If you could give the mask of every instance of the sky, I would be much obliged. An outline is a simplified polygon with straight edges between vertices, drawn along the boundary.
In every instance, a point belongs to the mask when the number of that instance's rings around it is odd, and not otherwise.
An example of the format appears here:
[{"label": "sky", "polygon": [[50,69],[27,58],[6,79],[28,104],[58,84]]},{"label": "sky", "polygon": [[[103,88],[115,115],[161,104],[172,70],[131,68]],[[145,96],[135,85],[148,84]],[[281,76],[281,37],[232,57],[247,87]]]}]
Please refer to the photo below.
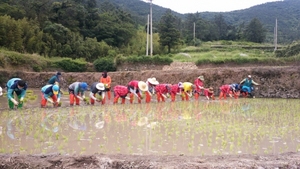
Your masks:
[{"label": "sky", "polygon": [[[281,0],[153,0],[152,2],[153,4],[161,6],[165,8],[169,8],[172,10],[182,14],[187,13],[205,12],[205,11],[212,12],[227,12],[231,11],[244,9],[257,5],[269,2],[279,1]],[[146,1],[150,1],[148,0],[143,0]]]}]

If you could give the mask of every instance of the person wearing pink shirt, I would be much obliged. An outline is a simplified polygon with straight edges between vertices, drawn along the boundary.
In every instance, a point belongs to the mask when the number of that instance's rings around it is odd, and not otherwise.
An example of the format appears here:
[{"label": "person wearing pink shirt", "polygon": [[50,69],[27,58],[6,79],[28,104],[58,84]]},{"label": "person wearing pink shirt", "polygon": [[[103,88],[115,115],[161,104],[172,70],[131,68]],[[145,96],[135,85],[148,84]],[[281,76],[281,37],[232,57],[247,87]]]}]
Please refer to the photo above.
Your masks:
[{"label": "person wearing pink shirt", "polygon": [[220,90],[219,99],[220,101],[223,97],[225,101],[226,99],[226,97],[228,93],[230,97],[232,97],[231,90],[231,86],[229,85],[223,85],[219,88]]},{"label": "person wearing pink shirt", "polygon": [[195,89],[194,93],[195,92],[194,96],[195,100],[199,100],[198,99],[201,93],[201,90],[205,88],[203,87],[204,85],[204,75],[203,77],[202,75],[198,77],[194,82]]},{"label": "person wearing pink shirt", "polygon": [[121,104],[125,104],[125,99],[127,95],[129,92],[128,87],[120,85],[118,85],[114,87],[114,102],[113,102],[114,104],[118,103],[118,100],[121,96],[122,100]]},{"label": "person wearing pink shirt", "polygon": [[165,102],[165,98],[167,98],[167,94],[168,96],[171,92],[171,89],[172,85],[170,84],[160,84],[156,85],[155,89],[157,97],[157,101],[160,102],[160,101]]}]

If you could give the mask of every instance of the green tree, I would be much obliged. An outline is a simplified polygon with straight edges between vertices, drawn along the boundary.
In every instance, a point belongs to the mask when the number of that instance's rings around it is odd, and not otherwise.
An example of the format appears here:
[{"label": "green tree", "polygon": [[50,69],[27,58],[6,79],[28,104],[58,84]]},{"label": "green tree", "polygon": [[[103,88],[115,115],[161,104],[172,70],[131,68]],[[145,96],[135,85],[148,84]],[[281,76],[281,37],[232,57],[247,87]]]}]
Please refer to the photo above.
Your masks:
[{"label": "green tree", "polygon": [[247,41],[249,41],[259,43],[265,42],[264,41],[266,37],[266,31],[263,26],[261,22],[256,18],[255,18],[251,20],[251,21],[246,27],[244,34]]},{"label": "green tree", "polygon": [[171,52],[171,48],[173,48],[179,44],[180,40],[180,33],[178,29],[176,27],[176,21],[177,21],[176,17],[172,15],[171,10],[167,10],[165,14],[162,17],[160,21],[158,30],[160,39],[159,41],[161,46],[163,47],[167,46],[168,50],[168,54],[169,53]]},{"label": "green tree", "polygon": [[225,40],[227,37],[228,27],[222,14],[217,14],[219,15],[215,15],[214,20],[214,24],[216,25],[217,31],[217,38],[223,40]]}]

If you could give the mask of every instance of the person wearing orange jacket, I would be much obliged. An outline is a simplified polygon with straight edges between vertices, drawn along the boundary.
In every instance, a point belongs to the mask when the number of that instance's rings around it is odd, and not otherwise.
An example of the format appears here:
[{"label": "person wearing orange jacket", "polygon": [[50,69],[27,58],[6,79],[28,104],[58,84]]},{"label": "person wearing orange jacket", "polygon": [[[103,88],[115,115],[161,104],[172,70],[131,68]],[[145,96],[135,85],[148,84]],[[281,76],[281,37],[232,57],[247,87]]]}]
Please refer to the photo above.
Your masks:
[{"label": "person wearing orange jacket", "polygon": [[[112,99],[111,98],[111,90],[110,92],[111,88],[111,78],[112,77],[108,76],[107,71],[105,71],[101,74],[103,75],[101,76],[99,81],[105,85],[105,88],[107,95],[108,100]],[[105,102],[105,97],[102,101],[103,105]]]}]

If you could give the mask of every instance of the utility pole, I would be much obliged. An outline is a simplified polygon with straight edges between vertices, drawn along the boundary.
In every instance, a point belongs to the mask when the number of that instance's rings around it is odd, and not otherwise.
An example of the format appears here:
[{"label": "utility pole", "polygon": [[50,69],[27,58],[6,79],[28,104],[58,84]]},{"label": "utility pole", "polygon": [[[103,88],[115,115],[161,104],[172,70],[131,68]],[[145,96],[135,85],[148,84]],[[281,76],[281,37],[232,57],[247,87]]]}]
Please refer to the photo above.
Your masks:
[{"label": "utility pole", "polygon": [[195,36],[195,23],[194,21],[193,34],[194,46],[196,45]]},{"label": "utility pole", "polygon": [[148,47],[149,49],[149,15],[148,13],[147,24],[147,38],[146,51],[146,56],[148,56],[149,51]]},{"label": "utility pole", "polygon": [[277,49],[277,45],[278,39],[277,40],[278,35],[277,32],[278,34],[277,29],[278,29],[277,26],[277,17],[276,19],[274,31],[274,47],[275,45],[274,51],[278,50]]},{"label": "utility pole", "polygon": [[150,1],[150,56],[154,55],[153,54],[153,38],[152,23],[152,0],[148,0]]}]

